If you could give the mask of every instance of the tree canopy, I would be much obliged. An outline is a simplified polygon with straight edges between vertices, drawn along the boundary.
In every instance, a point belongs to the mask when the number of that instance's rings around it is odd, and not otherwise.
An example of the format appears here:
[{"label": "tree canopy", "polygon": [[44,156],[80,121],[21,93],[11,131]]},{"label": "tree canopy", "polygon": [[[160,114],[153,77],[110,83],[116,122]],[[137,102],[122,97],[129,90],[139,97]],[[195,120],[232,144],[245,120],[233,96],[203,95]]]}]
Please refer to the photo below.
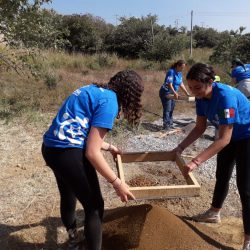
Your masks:
[{"label": "tree canopy", "polygon": [[[114,53],[121,57],[134,58],[142,58],[147,60],[162,61],[169,60],[190,46],[190,33],[186,27],[175,27],[160,25],[157,22],[159,17],[151,14],[140,17],[120,17],[118,25],[106,23],[102,18],[94,16],[90,14],[78,15],[60,15],[53,10],[43,9],[43,4],[52,0],[0,0],[0,31],[4,37],[4,41],[8,46],[17,48],[62,49],[70,52],[91,53],[96,53],[103,52]],[[212,28],[208,28],[200,27],[196,25],[193,29],[193,46],[197,48],[211,48],[215,51],[211,57],[211,62],[223,62],[231,60],[232,57],[239,56],[242,60],[246,61],[250,59],[249,46],[250,48],[250,34],[242,35],[246,27],[241,27],[237,30],[219,32]]]}]

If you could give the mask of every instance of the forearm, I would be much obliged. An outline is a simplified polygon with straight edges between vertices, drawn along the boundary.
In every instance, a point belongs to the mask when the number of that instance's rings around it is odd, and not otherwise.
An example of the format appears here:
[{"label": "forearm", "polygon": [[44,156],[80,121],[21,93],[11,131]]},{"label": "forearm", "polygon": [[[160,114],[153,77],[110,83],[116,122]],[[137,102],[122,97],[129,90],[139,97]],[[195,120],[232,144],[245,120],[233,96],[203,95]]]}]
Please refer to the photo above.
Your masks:
[{"label": "forearm", "polygon": [[169,87],[170,89],[173,93],[173,94],[177,95],[177,93],[174,88],[172,84],[173,83],[169,83]]},{"label": "forearm", "polygon": [[101,151],[98,150],[87,155],[86,156],[93,166],[98,172],[99,173],[109,182],[110,182],[114,181],[117,176],[115,172],[111,169],[104,157]]},{"label": "forearm", "polygon": [[182,83],[180,86],[183,91],[184,91],[187,96],[189,95],[189,93],[186,88],[184,84]]},{"label": "forearm", "polygon": [[202,135],[204,131],[195,127],[189,134],[178,146],[183,150],[193,143],[195,141]]},{"label": "forearm", "polygon": [[197,165],[202,164],[200,163],[204,162],[209,159],[215,155],[225,147],[229,142],[226,141],[222,139],[218,139],[207,148],[194,158],[197,162]]}]

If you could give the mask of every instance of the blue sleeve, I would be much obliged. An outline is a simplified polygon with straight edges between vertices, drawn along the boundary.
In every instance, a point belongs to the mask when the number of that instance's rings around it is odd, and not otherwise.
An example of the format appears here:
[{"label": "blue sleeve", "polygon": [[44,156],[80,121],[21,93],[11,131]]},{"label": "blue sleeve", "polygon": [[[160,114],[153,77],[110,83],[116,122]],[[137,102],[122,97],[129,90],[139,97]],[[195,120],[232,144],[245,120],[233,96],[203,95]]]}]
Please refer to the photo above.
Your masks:
[{"label": "blue sleeve", "polygon": [[226,95],[221,97],[219,102],[218,109],[219,124],[224,125],[228,124],[232,124],[238,122],[238,113],[237,102],[237,98],[231,95]]},{"label": "blue sleeve", "polygon": [[196,112],[197,116],[205,116],[204,107],[203,109],[202,101],[198,99],[196,99]]},{"label": "blue sleeve", "polygon": [[112,129],[114,122],[114,121],[117,116],[118,112],[118,108],[117,104],[114,100],[110,99],[101,99],[98,104],[93,116],[93,118],[91,126],[99,127],[103,128]]},{"label": "blue sleeve", "polygon": [[174,76],[174,72],[173,69],[171,69],[167,72],[164,83],[166,84],[173,83]]}]

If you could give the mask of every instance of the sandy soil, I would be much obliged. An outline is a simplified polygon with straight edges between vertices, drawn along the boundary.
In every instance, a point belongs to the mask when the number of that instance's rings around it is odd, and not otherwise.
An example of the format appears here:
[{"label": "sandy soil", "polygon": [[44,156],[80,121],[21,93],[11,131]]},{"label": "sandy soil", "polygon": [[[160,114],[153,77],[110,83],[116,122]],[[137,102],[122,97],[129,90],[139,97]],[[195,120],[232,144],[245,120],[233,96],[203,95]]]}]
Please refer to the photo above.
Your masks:
[{"label": "sandy soil", "polygon": [[[0,164],[1,168],[0,177],[0,243],[1,249],[11,249],[15,250],[28,249],[65,249],[66,234],[61,222],[59,214],[59,198],[54,178],[51,172],[45,165],[40,153],[42,135],[46,128],[27,123],[25,120],[16,120],[12,124],[0,124],[0,134],[2,135],[0,143]],[[233,203],[227,204],[221,224],[217,225],[204,224],[192,222],[189,217],[206,209],[211,199],[214,182],[201,184],[201,197],[181,198],[162,200],[153,200],[133,201],[126,204],[121,203],[108,183],[100,177],[105,203],[105,216],[103,226],[103,249],[110,250],[136,249],[141,250],[188,249],[241,249],[242,243],[242,222],[240,217],[240,209],[237,194],[232,194],[230,199]],[[79,204],[77,212],[79,227],[83,224],[83,213]]]}]

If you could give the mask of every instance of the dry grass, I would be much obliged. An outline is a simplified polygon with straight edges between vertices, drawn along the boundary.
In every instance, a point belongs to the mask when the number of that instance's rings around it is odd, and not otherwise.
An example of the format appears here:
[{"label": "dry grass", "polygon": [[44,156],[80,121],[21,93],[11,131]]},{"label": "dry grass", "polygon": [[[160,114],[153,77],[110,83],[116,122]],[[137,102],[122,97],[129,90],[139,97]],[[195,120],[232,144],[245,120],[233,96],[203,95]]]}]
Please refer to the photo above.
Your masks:
[{"label": "dry grass", "polygon": [[[78,87],[95,82],[108,82],[109,78],[117,72],[124,69],[129,68],[135,69],[142,77],[145,85],[145,89],[142,101],[144,109],[148,111],[144,115],[145,118],[151,120],[157,116],[151,113],[157,114],[161,117],[161,104],[158,93],[164,79],[167,67],[175,60],[168,62],[166,65],[138,60],[128,60],[120,59],[114,55],[108,56],[104,54],[91,56],[58,52],[44,51],[37,59],[37,64],[40,69],[40,74],[42,78],[36,79],[32,78],[28,78],[26,74],[22,75],[18,75],[12,72],[2,72],[0,82],[1,87],[0,100],[1,98],[0,109],[0,117],[10,119],[14,116],[20,116],[25,113],[29,113],[29,119],[36,119],[36,113],[41,111],[45,113],[50,112],[55,113],[65,98]],[[210,50],[202,50],[198,49],[193,51],[193,55],[194,61],[208,61],[208,58],[212,51]],[[192,105],[183,105],[181,102],[175,107],[183,112],[187,109],[192,108]],[[189,56],[188,51],[184,51],[182,55],[175,59],[183,58],[187,60]],[[150,65],[151,69],[145,69]],[[187,68],[183,75],[185,75],[188,69]]]}]

